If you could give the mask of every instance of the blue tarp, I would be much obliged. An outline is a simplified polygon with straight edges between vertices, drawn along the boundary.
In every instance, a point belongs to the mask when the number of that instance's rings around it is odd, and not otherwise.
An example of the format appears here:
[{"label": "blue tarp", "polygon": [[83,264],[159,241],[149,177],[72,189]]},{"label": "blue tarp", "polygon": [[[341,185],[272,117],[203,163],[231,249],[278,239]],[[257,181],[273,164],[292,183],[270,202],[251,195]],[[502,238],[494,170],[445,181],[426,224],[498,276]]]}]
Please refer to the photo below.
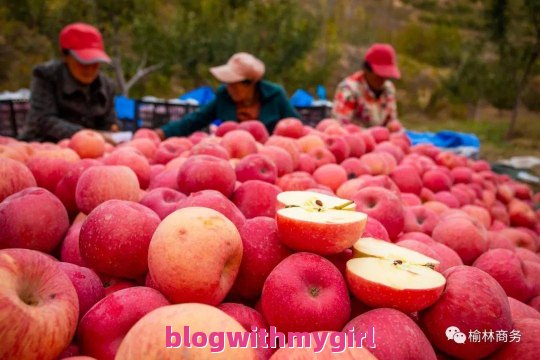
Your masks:
[{"label": "blue tarp", "polygon": [[203,86],[190,91],[189,92],[179,97],[180,100],[196,100],[200,106],[204,105],[211,101],[215,98],[215,94],[213,90],[210,86]]},{"label": "blue tarp", "polygon": [[115,104],[115,109],[118,119],[129,119],[133,120],[135,117],[135,100],[126,97],[121,95],[119,95],[114,98]]},{"label": "blue tarp", "polygon": [[464,133],[446,130],[435,133],[429,132],[416,132],[407,130],[406,133],[413,145],[424,143],[430,143],[438,147],[445,148],[470,147],[480,148],[480,141],[477,136],[471,133]]},{"label": "blue tarp", "polygon": [[293,94],[290,99],[291,104],[296,107],[304,107],[311,106],[315,98],[306,91],[302,89],[297,89]]}]

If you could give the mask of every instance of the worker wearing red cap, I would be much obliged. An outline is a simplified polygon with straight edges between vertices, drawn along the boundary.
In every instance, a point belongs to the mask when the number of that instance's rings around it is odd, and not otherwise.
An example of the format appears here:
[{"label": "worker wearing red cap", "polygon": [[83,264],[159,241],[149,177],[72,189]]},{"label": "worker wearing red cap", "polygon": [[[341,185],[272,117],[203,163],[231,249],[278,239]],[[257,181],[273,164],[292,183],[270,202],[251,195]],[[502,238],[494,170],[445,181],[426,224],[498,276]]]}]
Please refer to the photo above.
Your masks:
[{"label": "worker wearing red cap", "polygon": [[[100,64],[112,62],[104,49],[101,33],[93,26],[82,23],[75,23],[67,26],[62,30],[59,37],[60,49],[62,53],[62,61],[57,60],[36,66],[33,71],[33,76],[31,86],[31,107],[27,117],[25,130],[21,138],[25,140],[56,141],[70,137],[76,132],[84,128],[88,128],[105,131],[118,131],[118,125],[114,109],[114,84],[100,72]],[[104,134],[106,140],[111,141],[109,137]]]},{"label": "worker wearing red cap", "polygon": [[355,73],[346,78],[338,85],[334,99],[333,108],[333,117],[345,123],[353,123],[368,127],[373,126],[385,126],[394,121],[398,121],[395,92],[395,88],[390,79],[399,79],[401,75],[397,65],[395,51],[391,45],[375,43],[369,48],[365,56],[363,70]]}]

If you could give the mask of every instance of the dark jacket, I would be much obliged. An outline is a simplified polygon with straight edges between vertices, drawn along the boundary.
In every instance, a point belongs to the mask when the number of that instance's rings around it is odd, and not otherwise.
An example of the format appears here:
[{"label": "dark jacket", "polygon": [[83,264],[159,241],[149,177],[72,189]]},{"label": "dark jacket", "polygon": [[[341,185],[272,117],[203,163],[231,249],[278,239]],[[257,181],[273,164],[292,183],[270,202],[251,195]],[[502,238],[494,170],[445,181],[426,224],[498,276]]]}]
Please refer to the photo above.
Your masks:
[{"label": "dark jacket", "polygon": [[76,132],[84,128],[89,128],[99,130],[109,130],[113,124],[117,124],[114,108],[114,85],[106,76],[100,73],[97,79],[91,84],[86,86],[79,83],[70,75],[67,65],[59,61],[53,61],[36,66],[33,71],[33,76],[31,84],[31,107],[26,119],[26,125],[21,140],[56,141],[70,137]]},{"label": "dark jacket", "polygon": [[[166,137],[175,136],[186,136],[196,131],[203,129],[216,119],[224,121],[237,121],[236,107],[225,86],[223,85],[217,89],[215,99],[197,111],[187,115],[180,120],[169,123],[162,127],[162,129]],[[261,99],[261,106],[259,115],[259,119],[266,127],[271,134],[276,124],[280,119],[290,117],[300,118],[300,116],[290,103],[283,89],[278,85],[268,81],[263,80],[258,83],[258,89]]]}]

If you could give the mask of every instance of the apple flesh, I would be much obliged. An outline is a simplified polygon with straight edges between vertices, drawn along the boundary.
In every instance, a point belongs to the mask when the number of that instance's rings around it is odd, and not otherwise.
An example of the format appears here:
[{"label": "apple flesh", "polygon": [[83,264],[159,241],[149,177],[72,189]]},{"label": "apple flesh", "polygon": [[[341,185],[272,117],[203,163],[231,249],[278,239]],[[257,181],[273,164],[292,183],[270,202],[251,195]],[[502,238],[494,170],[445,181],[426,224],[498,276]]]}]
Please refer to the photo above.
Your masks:
[{"label": "apple flesh", "polygon": [[291,191],[280,193],[277,198],[278,202],[283,207],[277,211],[277,223],[279,235],[282,242],[292,249],[299,251],[306,251],[324,255],[336,254],[352,246],[361,236],[368,218],[365,214],[355,211],[354,203],[348,200],[313,192]]},{"label": "apple flesh", "polygon": [[433,269],[439,262],[420,253],[381,240],[370,238],[363,238],[354,244],[353,251],[355,257],[347,262],[346,276],[351,292],[361,301],[371,307],[389,307],[405,312],[415,312],[426,308],[435,303],[442,293],[446,280],[441,274]]}]

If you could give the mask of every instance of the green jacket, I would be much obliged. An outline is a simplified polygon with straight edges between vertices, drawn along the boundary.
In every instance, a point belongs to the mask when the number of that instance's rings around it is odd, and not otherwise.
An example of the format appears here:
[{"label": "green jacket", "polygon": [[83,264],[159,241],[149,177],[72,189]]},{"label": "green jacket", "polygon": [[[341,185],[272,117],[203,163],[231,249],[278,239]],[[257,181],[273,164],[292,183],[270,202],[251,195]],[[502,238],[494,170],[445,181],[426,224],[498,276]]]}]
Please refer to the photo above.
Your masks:
[{"label": "green jacket", "polygon": [[[187,136],[194,132],[204,128],[217,119],[224,121],[237,121],[236,110],[235,104],[227,91],[225,86],[221,85],[216,92],[216,98],[206,105],[201,108],[197,111],[187,115],[180,120],[169,123],[161,127],[166,137],[177,136]],[[289,117],[300,118],[300,116],[290,103],[283,89],[277,84],[264,80],[258,82],[258,88],[261,99],[261,107],[259,116],[259,120],[264,124],[271,134],[277,122],[281,119]]]}]

